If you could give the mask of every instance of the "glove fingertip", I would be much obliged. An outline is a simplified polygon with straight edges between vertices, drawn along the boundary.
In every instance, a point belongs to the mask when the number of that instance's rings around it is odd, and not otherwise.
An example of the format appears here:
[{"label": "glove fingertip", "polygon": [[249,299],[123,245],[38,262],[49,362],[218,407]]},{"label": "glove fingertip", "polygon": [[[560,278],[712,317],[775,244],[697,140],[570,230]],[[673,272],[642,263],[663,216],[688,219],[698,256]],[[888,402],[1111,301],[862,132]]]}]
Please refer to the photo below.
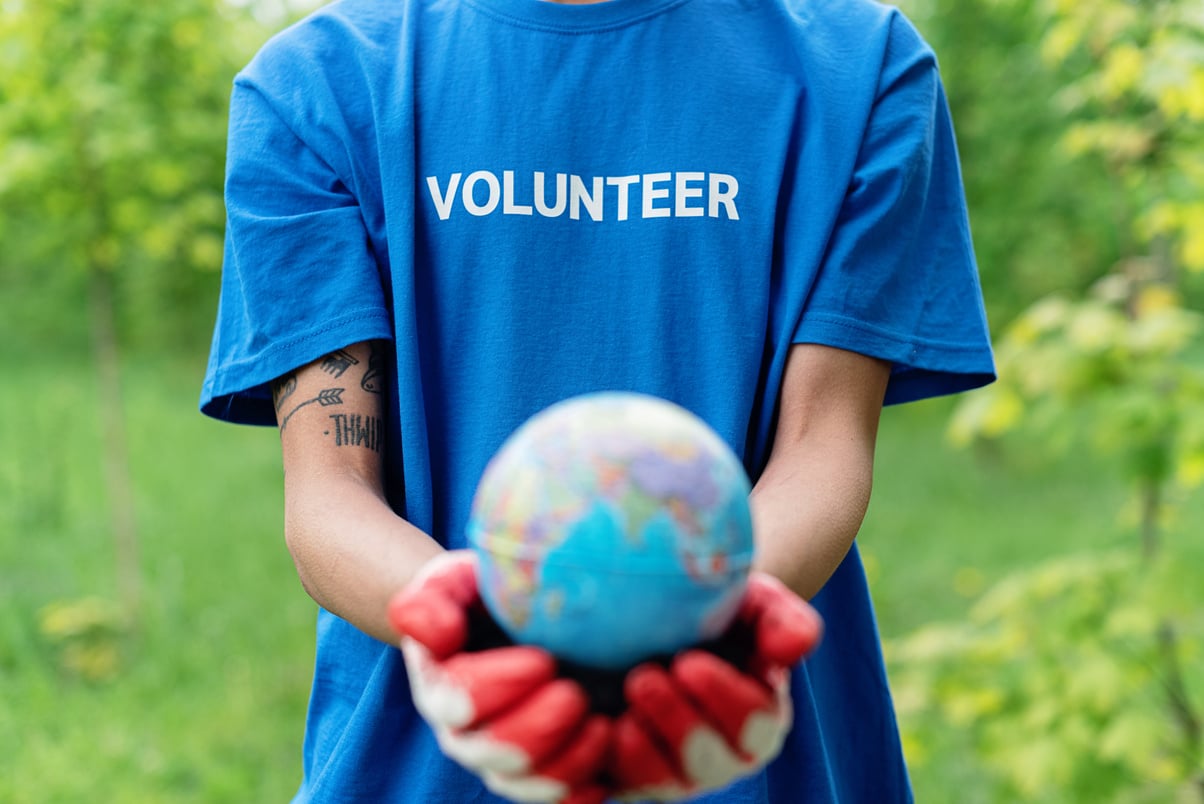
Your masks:
[{"label": "glove fingertip", "polygon": [[801,600],[793,601],[783,601],[765,614],[759,621],[757,629],[757,651],[772,662],[785,666],[793,666],[817,648],[822,638],[824,626],[822,618],[812,607]]},{"label": "glove fingertip", "polygon": [[555,678],[555,661],[541,651],[522,645],[484,651],[455,653],[442,662],[442,671],[472,702],[472,717],[466,724],[476,726],[510,710],[530,696],[541,690]]},{"label": "glove fingertip", "polygon": [[624,682],[624,692],[630,703],[644,699],[652,695],[659,695],[669,682],[667,671],[659,665],[652,663],[648,663],[637,666],[629,671]]},{"label": "glove fingertip", "polygon": [[786,595],[793,595],[778,578],[767,573],[759,571],[755,571],[750,574],[748,584],[738,610],[738,617],[747,622],[753,622],[759,619],[767,608],[771,607],[776,601]]},{"label": "glove fingertip", "polygon": [[562,782],[571,789],[585,785],[596,776],[605,760],[611,741],[612,732],[610,719],[599,714],[589,717],[567,746],[557,754],[537,767],[536,771],[539,775]]},{"label": "glove fingertip", "polygon": [[468,622],[464,611],[445,598],[437,594],[413,594],[395,597],[389,606],[388,615],[391,625],[400,636],[409,637],[426,647],[436,659],[444,659],[462,648],[468,637]]},{"label": "glove fingertip", "polygon": [[823,631],[823,620],[815,608],[775,577],[762,572],[754,572],[751,576],[740,614],[742,621],[752,627],[755,638],[756,652],[771,662],[789,666],[795,664],[819,644]]},{"label": "glove fingertip", "polygon": [[662,749],[630,713],[619,717],[613,725],[611,750],[607,762],[609,775],[620,789],[643,789],[676,784],[681,780],[677,770],[665,755]]},{"label": "glove fingertip", "polygon": [[556,659],[549,654],[535,647],[523,645],[512,645],[483,651],[464,652],[449,659],[446,665],[450,668],[463,669],[463,674],[495,685],[526,684],[533,690],[556,678]]},{"label": "glove fingertip", "polygon": [[591,785],[591,786],[574,790],[569,793],[559,804],[604,804],[608,796],[608,791],[605,787],[598,785]]},{"label": "glove fingertip", "polygon": [[680,680],[684,679],[711,678],[727,680],[741,675],[740,671],[730,663],[708,651],[697,649],[691,649],[682,652],[675,656],[670,666],[670,673],[673,678]]},{"label": "glove fingertip", "polygon": [[784,677],[774,680],[747,673],[704,651],[687,651],[676,657],[672,666],[672,676],[705,715],[711,726],[718,731],[737,754],[746,757],[753,752],[748,744],[745,733],[750,723],[762,714],[769,714],[773,720],[777,710],[775,703],[778,684],[784,683]]},{"label": "glove fingertip", "polygon": [[439,575],[434,584],[449,598],[462,606],[467,606],[479,599],[478,572],[478,558],[472,550],[458,550],[445,553]]},{"label": "glove fingertip", "polygon": [[392,596],[388,602],[386,609],[386,615],[391,627],[400,635],[405,635],[404,624],[406,616],[406,609],[409,601],[407,593],[404,590]]}]

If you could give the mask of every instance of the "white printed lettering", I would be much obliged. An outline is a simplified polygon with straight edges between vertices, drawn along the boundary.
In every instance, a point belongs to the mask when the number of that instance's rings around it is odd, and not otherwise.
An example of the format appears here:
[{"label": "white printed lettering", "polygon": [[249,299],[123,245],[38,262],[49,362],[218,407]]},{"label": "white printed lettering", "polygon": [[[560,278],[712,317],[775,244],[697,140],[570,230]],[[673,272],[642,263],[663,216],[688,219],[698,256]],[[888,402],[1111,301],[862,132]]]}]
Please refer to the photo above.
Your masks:
[{"label": "white printed lettering", "polygon": [[[500,187],[497,177],[491,172],[482,170],[471,173],[466,179],[463,187],[462,198],[465,209],[474,216],[483,216],[491,214],[497,208],[500,198]],[[486,203],[482,205],[477,204],[475,198],[475,186],[482,181],[486,183],[488,190],[488,195]]]},{"label": "white printed lettering", "polygon": [[603,177],[596,177],[592,180],[593,192],[589,194],[581,177],[572,174],[570,183],[571,190],[570,194],[571,200],[570,218],[576,220],[580,219],[580,208],[583,203],[591,219],[595,221],[601,221],[603,213]]},{"label": "white printed lettering", "polygon": [[708,215],[713,218],[718,217],[720,204],[725,208],[729,220],[740,220],[735,203],[735,199],[739,189],[738,181],[729,174],[710,174],[709,181],[709,200]]},{"label": "white printed lettering", "polygon": [[566,174],[556,173],[556,199],[554,205],[550,207],[546,204],[545,187],[545,177],[543,172],[534,172],[534,197],[536,208],[543,217],[557,217],[564,213],[567,203],[567,196],[566,192],[567,180]]},{"label": "white printed lettering", "polygon": [[[470,173],[453,172],[443,184],[438,176],[426,176],[426,185],[439,220],[448,221],[455,211],[457,198],[465,212],[477,218],[494,214],[526,216],[560,217],[567,211],[572,220],[627,221],[634,215],[639,219],[662,218],[724,218],[734,221],[741,220],[737,204],[740,184],[734,175],[696,171],[659,172],[613,176],[586,176],[555,172],[555,189],[549,188],[546,172],[532,171],[529,185],[525,179],[527,175],[514,170],[477,170]],[[639,201],[632,201],[633,193],[639,193]],[[613,195],[606,189],[614,187]]]},{"label": "white printed lettering", "polygon": [[427,178],[428,186],[440,220],[447,220],[450,216],[455,194],[461,178],[462,174],[458,172],[451,175],[446,195],[440,192],[437,177],[433,176]]},{"label": "white printed lettering", "polygon": [[675,204],[674,213],[676,217],[700,217],[704,215],[704,210],[700,207],[687,205],[690,198],[701,198],[704,193],[702,186],[692,188],[691,183],[701,183],[705,181],[706,175],[700,172],[677,172],[675,176]]},{"label": "white printed lettering", "polygon": [[514,171],[508,170],[503,172],[503,213],[517,215],[532,215],[533,211],[531,205],[519,205],[514,203]]},{"label": "white printed lettering", "polygon": [[617,214],[616,219],[619,221],[624,221],[628,219],[629,202],[629,189],[632,184],[640,182],[640,175],[628,175],[630,176],[612,177],[607,177],[607,185],[616,187],[618,190],[617,201]]},{"label": "white printed lettering", "polygon": [[673,174],[666,172],[643,174],[643,199],[642,212],[644,218],[663,217],[670,217],[672,213],[671,209],[667,207],[657,207],[653,205],[656,200],[668,198],[670,192],[669,188],[659,189],[655,185],[669,182]]}]

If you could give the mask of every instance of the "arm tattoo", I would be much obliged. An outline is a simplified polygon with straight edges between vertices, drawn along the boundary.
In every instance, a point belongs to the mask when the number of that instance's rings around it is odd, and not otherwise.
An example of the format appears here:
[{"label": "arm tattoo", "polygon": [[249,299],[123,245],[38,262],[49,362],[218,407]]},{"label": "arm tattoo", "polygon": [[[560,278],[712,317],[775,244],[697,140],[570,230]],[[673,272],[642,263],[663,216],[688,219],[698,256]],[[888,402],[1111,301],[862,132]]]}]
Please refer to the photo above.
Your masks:
[{"label": "arm tattoo", "polygon": [[383,392],[385,373],[385,353],[373,342],[370,346],[370,355],[367,369],[361,381],[361,387],[366,391],[378,394]]},{"label": "arm tattoo", "polygon": [[350,366],[358,364],[359,360],[343,350],[338,350],[324,357],[321,363],[321,369],[325,372],[336,378],[340,378]]},{"label": "arm tattoo", "polygon": [[382,419],[374,416],[365,416],[358,414],[333,414],[328,417],[332,423],[331,429],[324,432],[324,436],[334,434],[336,446],[362,446],[381,454],[384,440],[384,425]]},{"label": "arm tattoo", "polygon": [[275,381],[272,385],[272,389],[275,409],[278,413],[283,406],[284,402],[294,393],[297,387],[297,379],[295,373],[290,373]]},{"label": "arm tattoo", "polygon": [[346,389],[342,388],[331,388],[320,391],[318,395],[297,405],[281,420],[280,427],[281,433],[293,415],[302,408],[317,402],[321,407],[326,407],[343,404],[342,395]]}]

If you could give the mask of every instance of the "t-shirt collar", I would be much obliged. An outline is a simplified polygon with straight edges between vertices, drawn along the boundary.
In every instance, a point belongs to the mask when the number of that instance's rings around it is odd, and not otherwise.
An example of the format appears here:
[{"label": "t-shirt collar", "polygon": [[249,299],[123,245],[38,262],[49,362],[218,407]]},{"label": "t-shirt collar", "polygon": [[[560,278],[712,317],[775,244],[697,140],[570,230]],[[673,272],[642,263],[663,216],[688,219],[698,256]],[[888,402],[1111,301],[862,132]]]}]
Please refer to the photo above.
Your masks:
[{"label": "t-shirt collar", "polygon": [[550,0],[465,0],[471,4],[502,21],[522,26],[561,32],[586,32],[612,29],[633,24],[690,1],[686,0],[605,0],[601,2],[578,4],[557,3]]}]

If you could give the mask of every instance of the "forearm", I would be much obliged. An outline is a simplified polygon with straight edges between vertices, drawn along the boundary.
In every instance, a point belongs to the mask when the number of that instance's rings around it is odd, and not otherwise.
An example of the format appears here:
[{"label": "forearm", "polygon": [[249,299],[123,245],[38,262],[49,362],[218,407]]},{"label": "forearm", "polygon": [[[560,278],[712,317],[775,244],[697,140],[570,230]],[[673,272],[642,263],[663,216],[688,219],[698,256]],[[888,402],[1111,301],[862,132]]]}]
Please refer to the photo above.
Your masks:
[{"label": "forearm", "polygon": [[389,362],[387,344],[366,342],[347,346],[279,378],[272,386],[281,437],[285,482],[285,537],[303,586],[319,604],[382,641],[395,642],[396,637],[386,618],[388,602],[426,562],[442,550],[435,541],[397,515],[386,501],[383,480],[386,444],[386,416],[381,391]]},{"label": "forearm", "polygon": [[820,590],[847,554],[862,523],[871,496],[873,447],[855,439],[841,442],[804,444],[776,454],[754,487],[750,501],[755,526],[756,568],[776,576],[804,598],[810,599]]},{"label": "forearm", "polygon": [[286,540],[304,588],[316,602],[382,642],[396,643],[396,636],[386,617],[387,603],[393,595],[410,581],[419,568],[443,550],[432,538],[397,515],[377,492],[354,476],[330,473],[324,477],[290,478],[286,480]]},{"label": "forearm", "polygon": [[817,594],[846,556],[862,523],[870,497],[874,452],[880,413],[891,369],[889,362],[816,344],[796,344],[789,355],[782,387],[778,421],[769,460],[750,497],[755,529],[758,568],[778,577],[807,600]]}]

